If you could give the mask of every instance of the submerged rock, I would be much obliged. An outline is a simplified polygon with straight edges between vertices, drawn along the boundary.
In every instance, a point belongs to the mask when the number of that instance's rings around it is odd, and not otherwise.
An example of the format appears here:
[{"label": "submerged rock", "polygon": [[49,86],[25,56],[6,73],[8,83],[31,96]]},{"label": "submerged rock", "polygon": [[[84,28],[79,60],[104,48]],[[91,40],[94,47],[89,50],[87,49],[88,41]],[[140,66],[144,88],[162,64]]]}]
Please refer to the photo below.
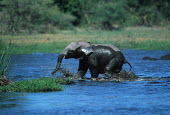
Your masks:
[{"label": "submerged rock", "polygon": [[166,54],[168,55],[164,55],[159,58],[162,60],[170,60],[170,54]]},{"label": "submerged rock", "polygon": [[155,58],[147,56],[142,58],[144,59],[142,60],[170,60],[170,54],[168,54],[161,56],[160,59]]},{"label": "submerged rock", "polygon": [[158,60],[158,59],[147,56],[142,58],[144,59],[142,60]]}]

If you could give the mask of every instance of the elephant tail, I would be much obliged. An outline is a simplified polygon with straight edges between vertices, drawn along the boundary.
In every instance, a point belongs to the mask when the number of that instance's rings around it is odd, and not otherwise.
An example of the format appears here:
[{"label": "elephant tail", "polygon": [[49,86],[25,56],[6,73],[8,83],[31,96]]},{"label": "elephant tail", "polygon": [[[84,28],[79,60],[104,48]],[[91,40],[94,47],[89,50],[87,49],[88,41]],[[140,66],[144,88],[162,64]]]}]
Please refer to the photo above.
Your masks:
[{"label": "elephant tail", "polygon": [[126,59],[124,63],[127,63],[130,67],[130,72],[132,68],[132,67],[130,63],[129,63]]}]

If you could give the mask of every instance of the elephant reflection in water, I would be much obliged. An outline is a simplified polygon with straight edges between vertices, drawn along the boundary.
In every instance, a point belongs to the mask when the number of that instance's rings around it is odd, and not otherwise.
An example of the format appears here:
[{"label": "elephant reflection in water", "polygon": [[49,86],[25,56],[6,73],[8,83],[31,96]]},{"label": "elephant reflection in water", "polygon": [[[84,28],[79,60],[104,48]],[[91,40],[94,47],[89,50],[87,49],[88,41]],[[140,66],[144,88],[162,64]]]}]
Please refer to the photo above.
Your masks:
[{"label": "elephant reflection in water", "polygon": [[93,44],[88,43],[90,42],[84,42],[81,41],[77,42],[73,42],[68,45],[60,54],[58,57],[58,59],[56,67],[52,73],[53,74],[59,70],[63,58],[67,59],[72,58],[79,59],[79,64],[78,71],[76,75],[76,77],[81,78],[85,75],[88,69],[90,70],[91,76],[93,78],[98,78],[99,73],[100,74],[103,74],[107,76],[108,77],[112,77],[114,73],[119,73],[122,69],[123,64],[126,63],[130,65],[130,71],[132,67],[131,65],[125,58],[121,51],[116,47],[111,45]]}]

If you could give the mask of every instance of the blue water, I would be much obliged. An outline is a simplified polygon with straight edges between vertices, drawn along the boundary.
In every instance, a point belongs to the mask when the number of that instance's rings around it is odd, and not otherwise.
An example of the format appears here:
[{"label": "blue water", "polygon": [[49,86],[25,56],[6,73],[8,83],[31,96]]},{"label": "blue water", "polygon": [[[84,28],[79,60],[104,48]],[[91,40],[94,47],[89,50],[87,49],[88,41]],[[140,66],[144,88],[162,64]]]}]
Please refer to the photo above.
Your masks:
[{"label": "blue water", "polygon": [[[9,115],[14,114],[19,115],[36,114],[40,114],[44,115],[49,114],[63,114],[74,115],[78,114],[85,115],[91,115],[95,114],[102,115],[141,115],[145,114],[150,115],[166,115],[170,114],[170,60],[160,60],[154,61],[146,60],[142,60],[143,57],[148,56],[158,58],[163,55],[170,53],[170,51],[145,51],[127,50],[123,50],[123,52],[128,61],[132,64],[134,73],[144,80],[131,81],[111,82],[80,81],[76,81],[76,84],[64,86],[65,87],[64,91],[58,92],[50,92],[28,93],[0,93],[0,115]],[[29,55],[13,55],[11,60],[12,66],[8,71],[9,71],[12,80],[21,80],[32,79],[45,76],[50,77],[55,77],[63,75],[60,73],[53,75],[50,74],[54,68],[56,64],[56,58],[59,54],[41,53],[36,53]],[[78,61],[74,59],[64,59],[63,62],[62,67],[70,70],[74,72],[77,72]],[[124,65],[123,70],[129,70],[129,65]],[[90,77],[89,71],[85,77]]]}]

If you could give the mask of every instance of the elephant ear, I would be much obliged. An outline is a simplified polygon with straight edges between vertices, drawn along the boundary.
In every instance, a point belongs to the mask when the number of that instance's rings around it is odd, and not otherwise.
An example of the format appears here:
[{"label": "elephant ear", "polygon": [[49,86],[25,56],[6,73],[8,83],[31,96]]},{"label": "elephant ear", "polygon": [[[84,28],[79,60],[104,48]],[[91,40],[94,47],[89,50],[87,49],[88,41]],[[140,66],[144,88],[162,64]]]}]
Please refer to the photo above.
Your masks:
[{"label": "elephant ear", "polygon": [[65,48],[61,53],[61,54],[65,54],[63,55],[68,54],[66,53],[70,50],[75,50],[80,47],[89,47],[92,45],[88,42],[79,41],[77,42],[72,42],[66,47]]},{"label": "elephant ear", "polygon": [[80,48],[81,51],[84,52],[85,55],[88,56],[94,52],[92,48],[93,47],[86,47],[84,48]]}]

